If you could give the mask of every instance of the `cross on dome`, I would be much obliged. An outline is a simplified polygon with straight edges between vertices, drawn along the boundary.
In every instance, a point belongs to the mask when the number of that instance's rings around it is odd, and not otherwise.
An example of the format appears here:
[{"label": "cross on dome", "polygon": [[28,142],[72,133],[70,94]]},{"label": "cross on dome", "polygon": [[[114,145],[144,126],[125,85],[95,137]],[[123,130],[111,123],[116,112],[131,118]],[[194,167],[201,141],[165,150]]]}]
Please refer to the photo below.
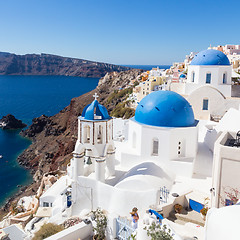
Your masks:
[{"label": "cross on dome", "polygon": [[95,91],[95,94],[93,96],[95,99],[96,101],[98,97],[99,97]]}]

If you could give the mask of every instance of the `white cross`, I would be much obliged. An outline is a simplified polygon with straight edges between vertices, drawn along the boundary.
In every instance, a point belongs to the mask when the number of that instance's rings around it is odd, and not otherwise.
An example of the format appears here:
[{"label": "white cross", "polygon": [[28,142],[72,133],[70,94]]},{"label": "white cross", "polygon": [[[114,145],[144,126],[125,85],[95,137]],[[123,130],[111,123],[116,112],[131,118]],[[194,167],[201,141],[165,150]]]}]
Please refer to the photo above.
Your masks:
[{"label": "white cross", "polygon": [[96,92],[93,96],[95,99],[96,101],[99,96],[98,96]]}]

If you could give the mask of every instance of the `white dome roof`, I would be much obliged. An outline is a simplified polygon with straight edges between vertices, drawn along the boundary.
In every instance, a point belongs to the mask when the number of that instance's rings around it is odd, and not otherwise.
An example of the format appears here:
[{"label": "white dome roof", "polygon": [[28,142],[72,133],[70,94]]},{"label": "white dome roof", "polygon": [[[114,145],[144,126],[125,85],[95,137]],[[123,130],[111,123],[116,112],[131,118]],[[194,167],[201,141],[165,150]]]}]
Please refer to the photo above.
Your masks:
[{"label": "white dome roof", "polygon": [[220,240],[227,240],[225,239],[231,240],[240,239],[240,224],[239,220],[240,212],[240,205],[232,205],[234,206],[230,206],[219,208],[220,209],[213,208],[208,211],[207,218],[205,226],[206,226],[205,235],[205,240],[211,240],[215,239]]}]

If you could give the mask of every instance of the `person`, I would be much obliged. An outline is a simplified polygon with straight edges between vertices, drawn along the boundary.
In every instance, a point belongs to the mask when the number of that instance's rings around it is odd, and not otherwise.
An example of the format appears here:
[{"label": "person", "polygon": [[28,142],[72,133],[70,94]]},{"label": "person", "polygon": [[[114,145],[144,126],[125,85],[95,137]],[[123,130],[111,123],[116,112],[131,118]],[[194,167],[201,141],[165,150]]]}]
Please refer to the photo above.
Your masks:
[{"label": "person", "polygon": [[135,206],[132,210],[132,212],[130,212],[132,219],[132,225],[135,230],[138,226],[138,224],[139,216],[137,212],[138,210]]}]

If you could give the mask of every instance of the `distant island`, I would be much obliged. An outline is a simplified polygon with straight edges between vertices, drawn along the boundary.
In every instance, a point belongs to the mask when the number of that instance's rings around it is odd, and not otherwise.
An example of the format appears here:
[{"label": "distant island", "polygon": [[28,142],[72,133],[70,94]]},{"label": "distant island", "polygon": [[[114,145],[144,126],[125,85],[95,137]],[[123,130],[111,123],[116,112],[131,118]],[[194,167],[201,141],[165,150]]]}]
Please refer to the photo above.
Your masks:
[{"label": "distant island", "polygon": [[55,55],[47,54],[34,54],[18,55],[10,53],[4,52],[0,52],[0,75],[58,75],[71,76],[84,77],[99,78],[104,76],[108,72],[129,70],[131,68],[112,64],[97,62],[81,59],[65,57]]}]

